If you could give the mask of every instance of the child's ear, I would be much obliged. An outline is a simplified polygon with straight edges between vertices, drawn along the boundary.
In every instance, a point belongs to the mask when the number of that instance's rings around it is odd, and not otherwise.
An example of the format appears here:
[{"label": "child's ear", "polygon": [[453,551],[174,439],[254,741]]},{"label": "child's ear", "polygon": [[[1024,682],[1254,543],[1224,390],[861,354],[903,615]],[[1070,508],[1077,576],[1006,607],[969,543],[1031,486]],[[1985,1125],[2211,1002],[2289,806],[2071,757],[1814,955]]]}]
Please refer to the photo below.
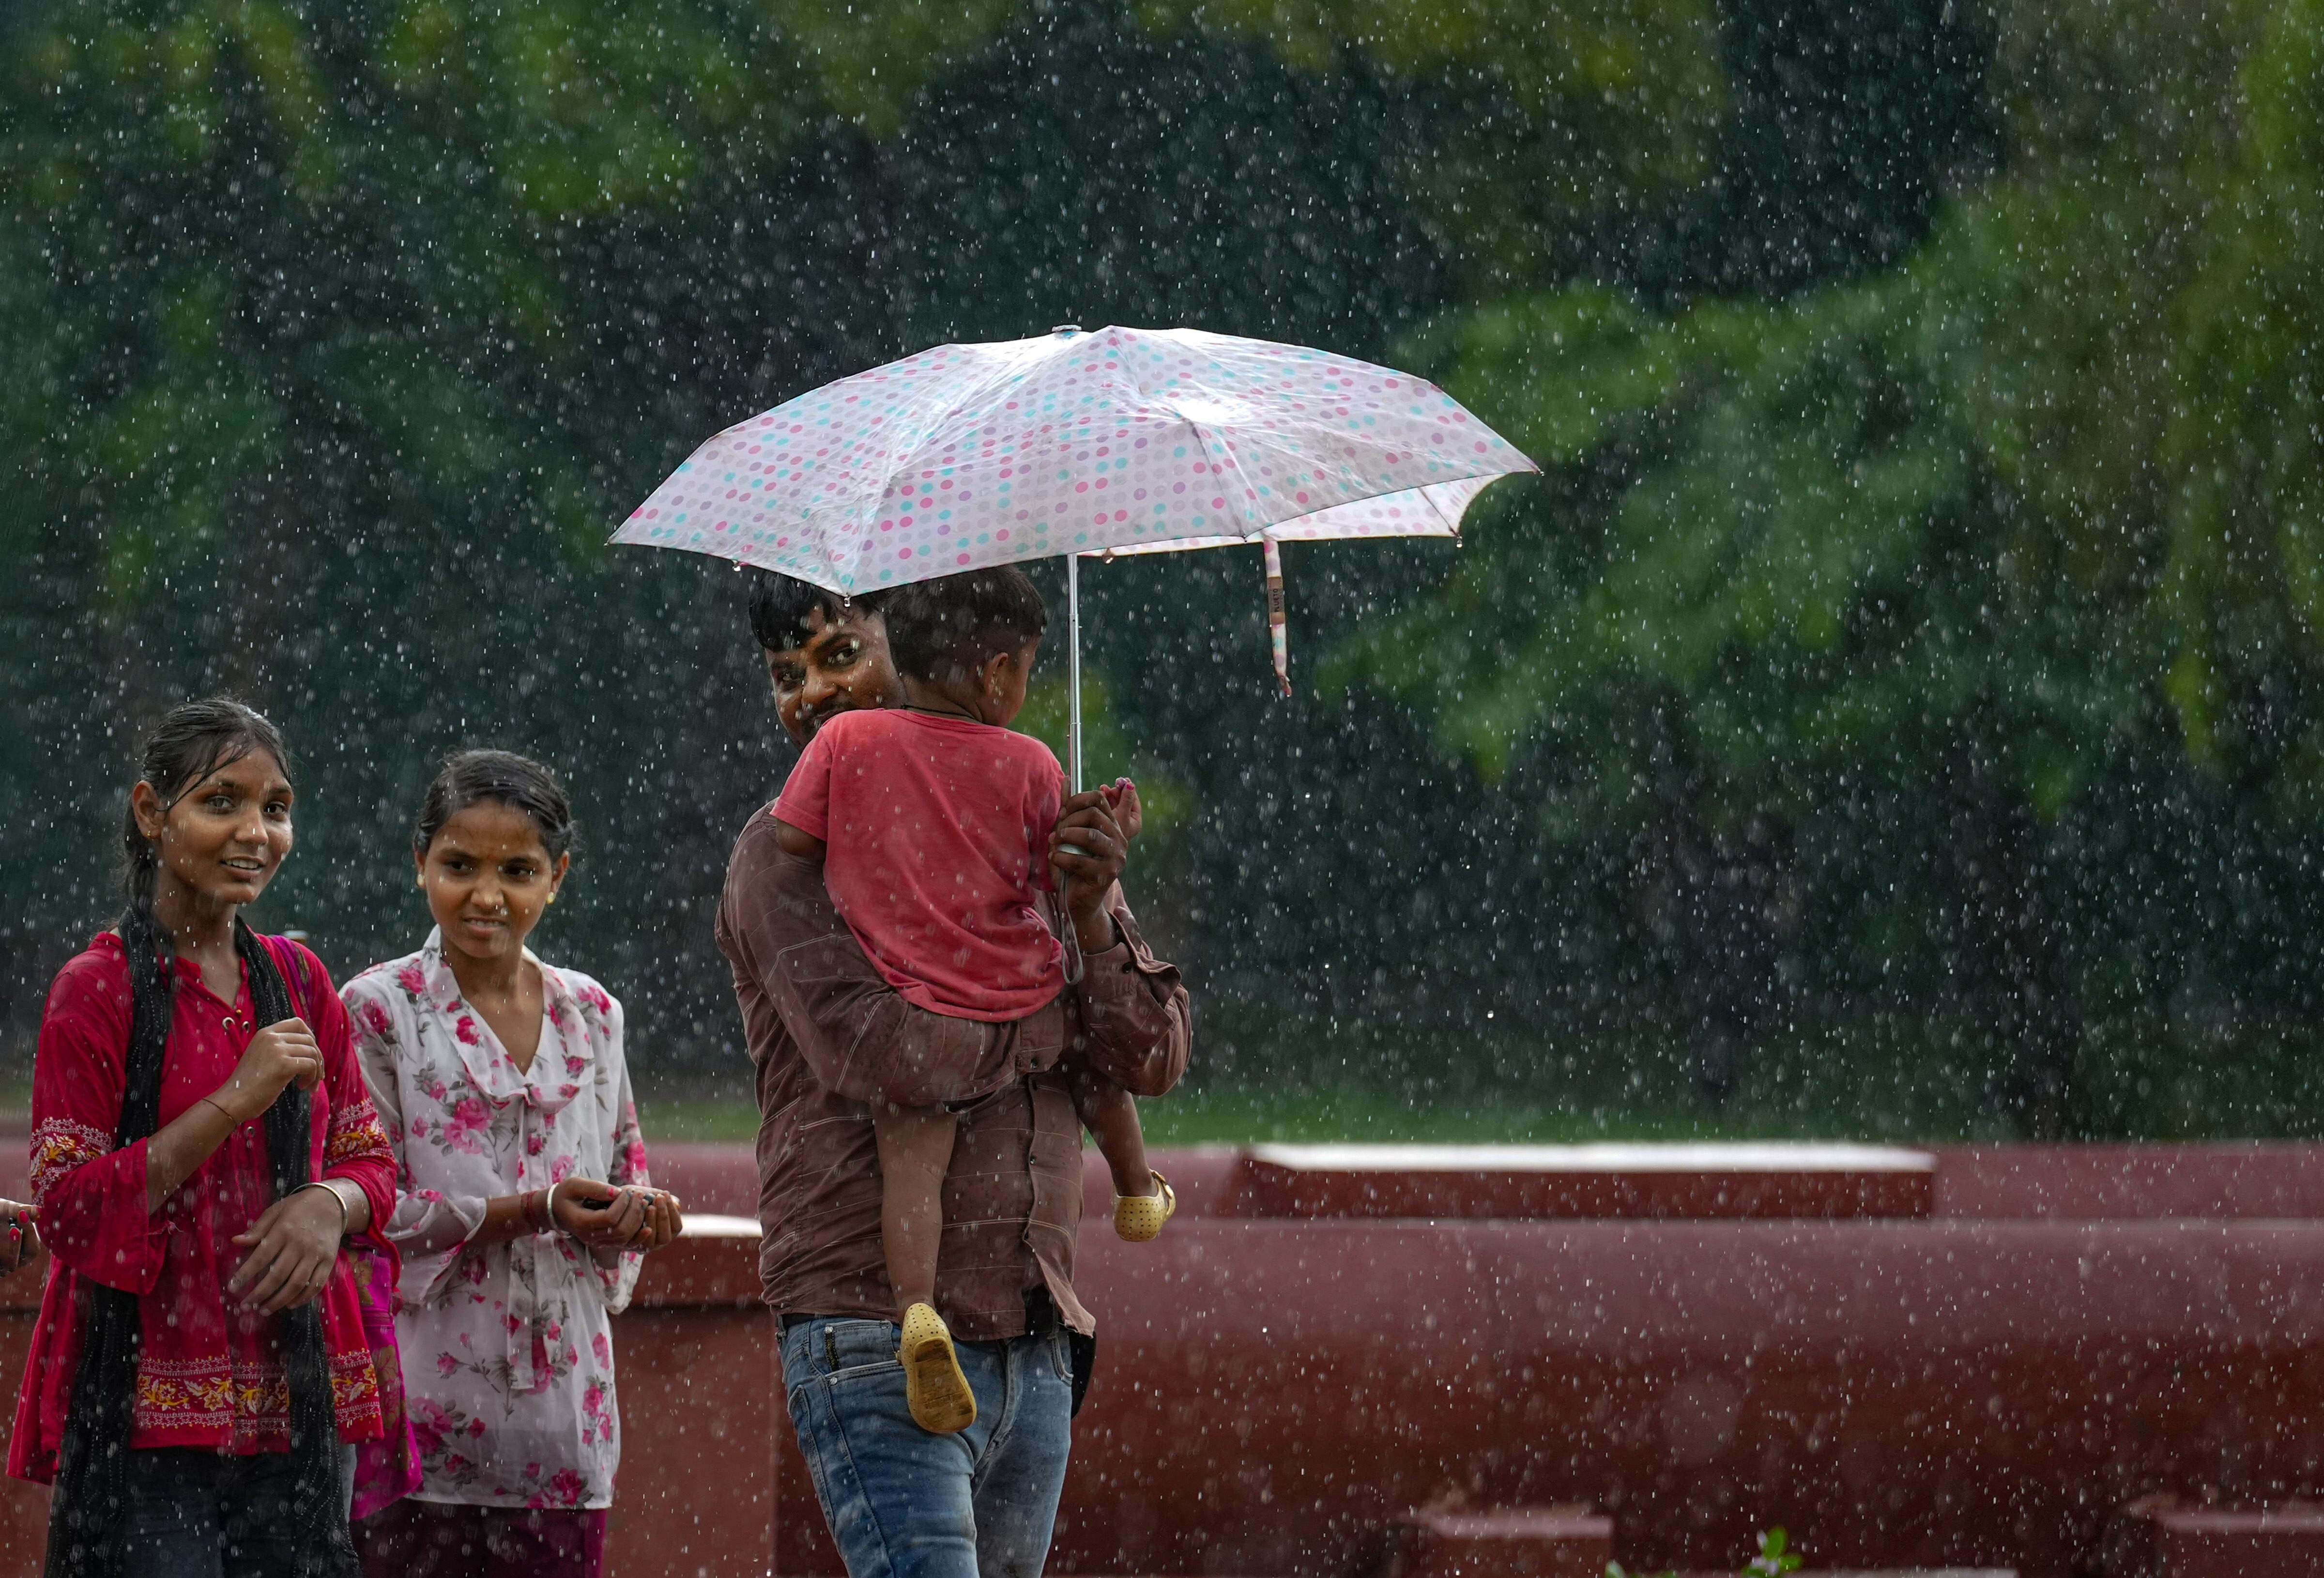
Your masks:
[{"label": "child's ear", "polygon": [[141,779],[131,789],[131,803],[141,834],[149,840],[158,841],[161,836],[167,824],[167,811],[151,783]]}]

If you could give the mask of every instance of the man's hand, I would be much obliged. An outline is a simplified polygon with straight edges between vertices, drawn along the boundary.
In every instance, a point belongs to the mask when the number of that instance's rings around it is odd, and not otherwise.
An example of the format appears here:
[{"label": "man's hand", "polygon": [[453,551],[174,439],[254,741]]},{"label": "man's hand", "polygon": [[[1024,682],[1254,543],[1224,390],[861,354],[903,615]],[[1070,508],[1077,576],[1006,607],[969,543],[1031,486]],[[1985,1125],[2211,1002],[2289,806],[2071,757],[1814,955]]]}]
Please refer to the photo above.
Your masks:
[{"label": "man's hand", "polygon": [[1074,794],[1064,801],[1050,840],[1049,859],[1062,879],[1061,896],[1084,954],[1102,952],[1113,946],[1117,939],[1113,922],[1103,908],[1105,899],[1127,865],[1127,840],[1106,788]]}]

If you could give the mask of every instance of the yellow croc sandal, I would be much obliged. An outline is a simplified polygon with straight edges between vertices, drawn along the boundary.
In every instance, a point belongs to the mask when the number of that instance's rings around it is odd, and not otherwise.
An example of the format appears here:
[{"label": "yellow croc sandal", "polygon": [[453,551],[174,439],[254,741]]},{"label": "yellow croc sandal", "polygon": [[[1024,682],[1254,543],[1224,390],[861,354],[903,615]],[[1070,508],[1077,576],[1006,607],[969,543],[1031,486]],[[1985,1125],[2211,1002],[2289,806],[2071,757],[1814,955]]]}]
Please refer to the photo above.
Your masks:
[{"label": "yellow croc sandal", "polygon": [[949,1330],[938,1314],[926,1303],[914,1303],[906,1313],[898,1356],[905,1370],[908,1409],[916,1422],[933,1434],[954,1434],[971,1426],[978,1417],[974,1396],[961,1368]]},{"label": "yellow croc sandal", "polygon": [[1174,1190],[1159,1172],[1150,1172],[1156,1192],[1148,1195],[1117,1196],[1114,1208],[1114,1223],[1119,1238],[1130,1242],[1147,1242],[1157,1238],[1177,1207]]}]

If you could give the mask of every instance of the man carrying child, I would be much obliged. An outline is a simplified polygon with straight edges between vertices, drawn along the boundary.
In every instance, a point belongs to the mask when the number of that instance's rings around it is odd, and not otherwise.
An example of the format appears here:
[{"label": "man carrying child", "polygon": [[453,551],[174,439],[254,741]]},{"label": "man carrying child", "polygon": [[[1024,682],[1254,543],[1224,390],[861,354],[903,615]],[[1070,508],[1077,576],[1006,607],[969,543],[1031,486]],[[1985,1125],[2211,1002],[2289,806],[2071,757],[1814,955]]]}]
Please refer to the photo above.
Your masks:
[{"label": "man carrying child", "polygon": [[[718,916],[718,939],[733,967],[758,1083],[762,1285],[781,1322],[788,1404],[828,1521],[853,1578],[907,1574],[1038,1576],[1045,1558],[1069,1447],[1074,1339],[1094,1330],[1071,1284],[1081,1200],[1081,1116],[1095,1084],[1146,1097],[1164,1094],[1185,1072],[1190,1010],[1176,972],[1148,951],[1119,890],[1135,791],[1066,796],[1044,851],[1081,970],[1057,995],[1014,1019],[949,1016],[912,1001],[864,953],[809,854],[787,851],[772,809],[755,815],[736,843]],[[949,1324],[975,1418],[957,1433],[933,1434],[913,1419],[899,1352],[898,1301],[881,1238],[882,1178],[874,1117],[945,1112],[940,1241],[931,1301]],[[784,577],[767,577],[752,595],[752,624],[768,661],[779,717],[801,745],[841,712],[905,705],[881,608],[870,598],[849,602]],[[832,811],[848,790],[832,783]]]}]

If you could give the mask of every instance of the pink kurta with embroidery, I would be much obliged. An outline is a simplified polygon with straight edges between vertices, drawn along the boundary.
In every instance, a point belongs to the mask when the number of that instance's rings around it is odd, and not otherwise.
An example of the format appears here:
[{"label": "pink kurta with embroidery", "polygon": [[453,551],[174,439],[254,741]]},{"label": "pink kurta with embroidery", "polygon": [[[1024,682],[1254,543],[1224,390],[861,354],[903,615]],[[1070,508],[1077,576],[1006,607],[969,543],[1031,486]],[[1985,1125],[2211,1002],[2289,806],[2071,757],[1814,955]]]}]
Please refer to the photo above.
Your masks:
[{"label": "pink kurta with embroidery", "polygon": [[[81,1334],[77,1304],[85,1279],[139,1295],[142,1340],[132,1447],[189,1447],[237,1453],[287,1450],[289,1392],[273,1317],[247,1310],[225,1286],[247,1251],[232,1243],[273,1201],[273,1186],[263,1121],[244,1123],[152,1213],[146,1209],[146,1140],[115,1149],[132,1010],[130,976],[119,937],[106,933],[64,966],[51,986],[38,1044],[32,1107],[32,1187],[52,1260],[16,1414],[7,1472],[17,1478],[51,1481],[71,1398]],[[267,937],[298,1011],[314,1032],[327,1072],[311,1096],[311,1176],[349,1179],[361,1186],[379,1223],[393,1210],[392,1158],[349,1040],[347,1020],[321,963],[296,942]],[[256,1029],[246,979],[231,1005],[209,992],[193,964],[180,959],[159,1112],[163,1128],[212,1093],[232,1074]],[[355,1288],[344,1256],[318,1297],[341,1437],[349,1442],[379,1436],[382,1401]]]},{"label": "pink kurta with embroidery", "polygon": [[576,1174],[630,1186],[650,1182],[622,1053],[621,1005],[587,975],[541,964],[544,1006],[540,1045],[521,1071],[482,1017],[466,1003],[435,932],[420,952],[364,971],[344,988],[357,1046],[397,1161],[396,1204],[386,1232],[403,1256],[396,1319],[410,1413],[421,1449],[421,1500],[504,1507],[603,1508],[610,1505],[620,1449],[609,1316],[625,1306],[642,1256],[626,1252],[609,1269],[566,1235],[547,1232],[483,1246],[470,1243],[490,1199],[544,1188]]}]

